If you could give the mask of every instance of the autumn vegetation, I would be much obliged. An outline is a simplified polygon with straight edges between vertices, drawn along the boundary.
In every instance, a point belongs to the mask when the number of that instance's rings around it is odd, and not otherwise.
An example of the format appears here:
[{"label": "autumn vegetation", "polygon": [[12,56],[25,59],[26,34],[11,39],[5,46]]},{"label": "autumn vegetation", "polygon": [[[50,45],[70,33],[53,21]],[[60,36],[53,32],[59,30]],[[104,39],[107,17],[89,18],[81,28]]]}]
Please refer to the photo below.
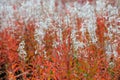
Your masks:
[{"label": "autumn vegetation", "polygon": [[[36,31],[39,27],[35,24],[37,20],[28,20],[26,23],[23,19],[21,22],[18,18],[14,22],[15,28],[10,26],[0,31],[0,80],[120,80],[120,34],[115,32],[111,30],[112,35],[112,39],[109,35],[109,31],[108,29],[109,25],[113,25],[113,29],[115,26],[120,26],[120,22],[116,23],[115,21],[109,23],[107,19],[100,15],[99,16],[96,12],[96,28],[95,32],[96,34],[97,40],[94,44],[90,33],[87,28],[85,33],[84,34],[84,38],[81,31],[79,30],[82,28],[82,24],[84,21],[84,19],[78,17],[74,17],[75,23],[76,21],[74,29],[72,25],[72,20],[70,20],[70,24],[69,22],[67,25],[65,21],[61,19],[62,24],[60,25],[54,20],[51,21],[51,24],[47,29],[43,29],[45,33],[43,37],[41,36],[35,35]],[[116,48],[117,56],[113,53],[111,54],[107,54],[106,51],[106,46],[110,44],[114,44],[114,42],[118,44]],[[74,40],[73,33],[74,30],[76,30],[75,36],[77,41],[85,43],[86,44],[81,47],[76,47]],[[35,39],[37,38],[42,38],[40,42]],[[67,12],[63,15],[69,15],[71,14]],[[19,46],[24,46],[22,51]],[[120,28],[118,27],[119,32]],[[120,17],[120,15],[117,16]]]}]

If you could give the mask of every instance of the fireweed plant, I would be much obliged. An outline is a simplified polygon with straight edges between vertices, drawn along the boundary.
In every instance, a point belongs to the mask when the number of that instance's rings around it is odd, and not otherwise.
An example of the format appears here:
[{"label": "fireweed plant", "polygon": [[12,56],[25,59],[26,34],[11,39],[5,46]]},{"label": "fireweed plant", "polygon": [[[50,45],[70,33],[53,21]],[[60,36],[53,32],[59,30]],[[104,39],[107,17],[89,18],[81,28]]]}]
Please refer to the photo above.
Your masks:
[{"label": "fireweed plant", "polygon": [[120,80],[120,10],[120,6],[119,8],[120,0],[0,0],[0,58],[0,80]]}]

